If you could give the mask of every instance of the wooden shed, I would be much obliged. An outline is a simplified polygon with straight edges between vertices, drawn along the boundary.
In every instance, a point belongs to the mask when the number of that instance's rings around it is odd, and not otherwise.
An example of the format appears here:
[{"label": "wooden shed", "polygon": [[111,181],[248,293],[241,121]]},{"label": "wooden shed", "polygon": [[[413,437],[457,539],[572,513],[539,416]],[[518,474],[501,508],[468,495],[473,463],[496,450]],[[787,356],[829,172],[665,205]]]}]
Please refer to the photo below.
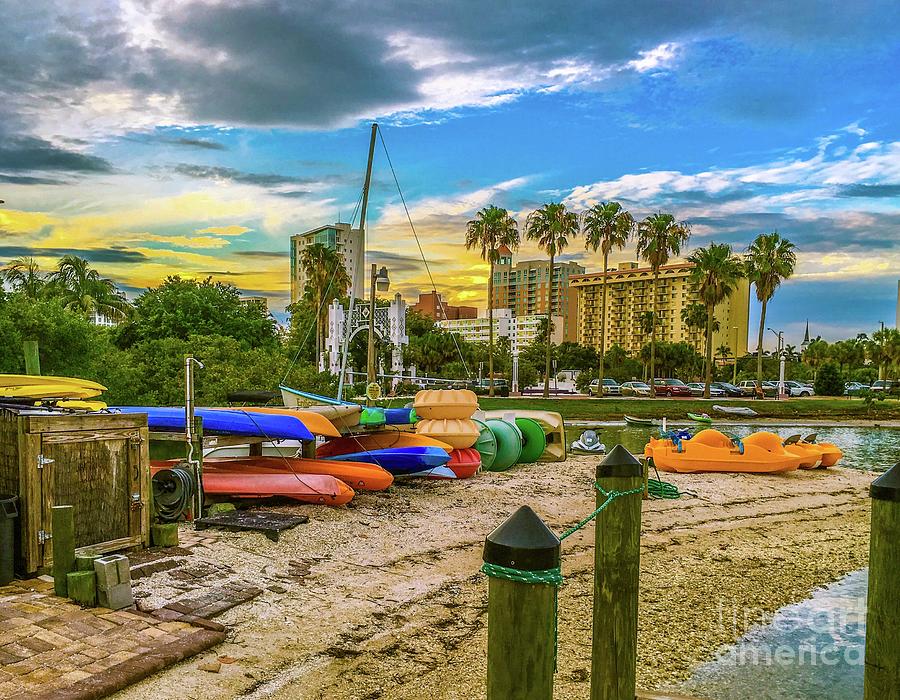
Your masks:
[{"label": "wooden shed", "polygon": [[148,436],[146,415],[101,414],[66,414],[32,409],[24,410],[1,409],[0,414],[0,493],[19,495],[19,517],[17,528],[16,568],[20,574],[31,575],[47,569],[52,563],[52,545],[51,506],[74,505],[76,548],[105,552],[149,545],[151,499],[149,475]]}]

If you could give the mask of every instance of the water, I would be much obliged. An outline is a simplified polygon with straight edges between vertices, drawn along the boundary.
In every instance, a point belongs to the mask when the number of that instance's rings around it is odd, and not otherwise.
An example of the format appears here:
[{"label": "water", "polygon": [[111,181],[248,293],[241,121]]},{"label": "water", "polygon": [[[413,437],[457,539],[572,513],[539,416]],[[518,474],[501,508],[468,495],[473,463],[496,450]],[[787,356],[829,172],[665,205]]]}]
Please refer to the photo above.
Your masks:
[{"label": "water", "polygon": [[[758,424],[722,425],[721,430],[743,437],[758,430],[769,430],[785,437],[798,434],[805,436],[815,432],[819,440],[834,443],[845,453],[838,465],[842,467],[884,471],[900,460],[900,429],[878,427],[827,427],[811,425],[770,426]],[[638,427],[621,424],[602,424],[591,427],[600,435],[608,450],[617,444],[621,444],[633,453],[642,453],[648,436],[658,434],[658,428]],[[570,441],[576,439],[584,426],[568,426],[566,435]],[[700,424],[690,424],[695,428]]]},{"label": "water", "polygon": [[[859,700],[863,695],[866,592],[868,578],[866,569],[851,574],[814,594],[811,599],[780,609],[767,626],[754,628],[733,646],[723,650],[716,659],[698,668],[692,678],[679,690],[696,696],[727,700]],[[730,611],[724,615],[723,624],[731,623]]]}]

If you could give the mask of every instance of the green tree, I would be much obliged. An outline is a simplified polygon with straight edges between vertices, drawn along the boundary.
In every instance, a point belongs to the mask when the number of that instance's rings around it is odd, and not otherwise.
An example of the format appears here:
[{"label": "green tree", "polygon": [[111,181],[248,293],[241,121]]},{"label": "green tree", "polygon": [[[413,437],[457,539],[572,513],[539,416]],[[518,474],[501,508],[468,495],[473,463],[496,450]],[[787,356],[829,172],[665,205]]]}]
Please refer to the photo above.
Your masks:
[{"label": "green tree", "polygon": [[816,394],[822,396],[839,396],[843,395],[844,389],[844,381],[840,370],[834,363],[828,362],[823,365],[819,371],[814,384],[814,389]]},{"label": "green tree", "polygon": [[299,264],[305,276],[304,296],[308,299],[315,314],[316,359],[318,364],[325,347],[325,328],[327,324],[328,306],[334,300],[346,296],[352,282],[345,266],[342,254],[320,243],[315,243],[303,249],[300,255]]},{"label": "green tree", "polygon": [[732,254],[732,248],[726,244],[711,243],[708,247],[696,249],[687,259],[695,265],[691,272],[691,280],[698,288],[700,297],[706,307],[707,313],[705,348],[706,364],[704,397],[709,398],[712,379],[713,351],[712,341],[714,321],[714,314],[716,306],[726,300],[735,289],[745,270],[741,260]]},{"label": "green tree", "polygon": [[[602,279],[601,292],[599,365],[598,376],[604,378],[605,333],[607,322],[607,300],[606,277],[609,254],[614,250],[624,248],[635,229],[634,217],[616,201],[598,203],[582,214],[582,223],[586,248],[596,252],[600,250],[602,257]],[[597,396],[602,397],[604,392],[600,391]]]},{"label": "green tree", "polygon": [[782,282],[792,276],[796,263],[796,247],[789,240],[782,238],[777,231],[767,234],[760,234],[749,246],[745,257],[746,275],[755,286],[757,299],[761,304],[761,308],[757,348],[757,381],[761,383],[763,379],[762,360],[763,354],[762,347],[767,309],[767,305]]},{"label": "green tree", "polygon": [[0,282],[4,282],[9,285],[12,290],[23,295],[29,299],[37,299],[41,294],[45,286],[45,279],[41,272],[37,260],[32,257],[20,257],[13,260],[0,271]]},{"label": "green tree", "polygon": [[95,313],[101,314],[111,319],[121,321],[130,316],[131,306],[125,296],[110,279],[101,277],[98,271],[91,267],[87,260],[74,255],[66,255],[58,261],[57,269],[48,276],[47,291],[62,300],[66,308],[90,318]]},{"label": "green tree", "polygon": [[488,313],[489,324],[488,356],[489,396],[494,397],[493,366],[494,338],[493,317],[493,304],[494,267],[500,256],[499,249],[504,246],[513,252],[519,246],[519,235],[517,222],[512,218],[507,210],[491,205],[478,212],[475,219],[468,221],[467,226],[465,244],[467,249],[478,249],[482,259],[489,263],[488,288]]},{"label": "green tree", "polygon": [[655,362],[658,283],[660,268],[668,262],[671,256],[679,256],[682,246],[686,244],[690,235],[690,225],[684,222],[678,222],[672,214],[660,212],[647,217],[638,224],[637,254],[650,265],[653,275],[653,296],[651,309],[653,314],[652,318],[649,366],[651,384],[655,374]]},{"label": "green tree", "polygon": [[[696,333],[701,334],[706,325],[706,309],[703,303],[697,302],[693,302],[682,308],[681,313],[681,320],[683,325],[687,327],[692,334]],[[695,347],[700,352],[699,342]]]},{"label": "green tree", "polygon": [[[576,237],[579,231],[579,224],[577,214],[568,211],[563,203],[549,203],[528,215],[526,222],[525,235],[527,239],[536,241],[540,249],[549,256],[549,286],[548,313],[552,314],[555,309],[556,283],[554,266],[555,258],[567,248],[570,237]],[[551,356],[551,343],[547,341],[545,355],[544,398],[549,398]]]}]

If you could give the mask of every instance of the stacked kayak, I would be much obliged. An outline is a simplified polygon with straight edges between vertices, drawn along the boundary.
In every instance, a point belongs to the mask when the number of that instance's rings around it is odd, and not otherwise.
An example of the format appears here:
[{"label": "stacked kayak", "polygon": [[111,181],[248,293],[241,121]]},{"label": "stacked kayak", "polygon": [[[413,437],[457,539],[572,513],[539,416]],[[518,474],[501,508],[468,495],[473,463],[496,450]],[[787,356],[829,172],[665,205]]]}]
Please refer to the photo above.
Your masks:
[{"label": "stacked kayak", "polygon": [[439,441],[449,446],[449,460],[444,471],[421,474],[436,478],[468,478],[474,475],[483,464],[482,455],[476,447],[481,438],[482,432],[481,427],[471,418],[478,408],[477,398],[473,391],[465,390],[422,390],[417,393],[413,402],[413,411],[418,421],[416,428],[416,436]]},{"label": "stacked kayak", "polygon": [[43,375],[0,374],[0,398],[34,400],[64,400],[81,401],[99,396],[107,388],[101,384],[88,380],[78,378]]},{"label": "stacked kayak", "polygon": [[352,462],[359,462],[377,465],[396,476],[407,476],[424,472],[446,465],[449,460],[449,455],[447,450],[437,447],[427,446],[413,446],[411,447],[394,447],[370,450],[365,450],[320,457],[326,460],[340,460]]},{"label": "stacked kayak", "polygon": [[743,439],[732,438],[714,429],[705,429],[688,439],[682,439],[675,435],[665,435],[659,439],[651,438],[645,449],[645,456],[652,460],[655,466],[665,471],[690,473],[695,472],[723,472],[768,473],[796,470],[803,459],[785,450],[780,438],[776,434],[774,442],[770,437],[758,433]]},{"label": "stacked kayak", "polygon": [[[272,440],[284,439],[305,440],[314,440],[314,436],[299,418],[292,415],[280,415],[265,413],[251,413],[241,409],[219,409],[197,408],[194,415],[202,418],[204,433],[217,433],[255,437],[262,437]],[[120,406],[109,408],[113,412],[133,414],[146,414],[148,418],[148,426],[151,431],[185,431],[185,409],[178,407],[160,407]]]}]

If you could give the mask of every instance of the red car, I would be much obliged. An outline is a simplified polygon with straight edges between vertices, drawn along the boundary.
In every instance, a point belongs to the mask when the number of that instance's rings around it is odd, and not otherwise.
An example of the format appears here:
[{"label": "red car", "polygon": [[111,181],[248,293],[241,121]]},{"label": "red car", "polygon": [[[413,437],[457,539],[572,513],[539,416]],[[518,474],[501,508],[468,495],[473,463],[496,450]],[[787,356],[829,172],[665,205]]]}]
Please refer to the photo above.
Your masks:
[{"label": "red car", "polygon": [[691,397],[692,395],[690,387],[680,380],[676,379],[654,379],[653,384],[654,396],[677,397]]}]

